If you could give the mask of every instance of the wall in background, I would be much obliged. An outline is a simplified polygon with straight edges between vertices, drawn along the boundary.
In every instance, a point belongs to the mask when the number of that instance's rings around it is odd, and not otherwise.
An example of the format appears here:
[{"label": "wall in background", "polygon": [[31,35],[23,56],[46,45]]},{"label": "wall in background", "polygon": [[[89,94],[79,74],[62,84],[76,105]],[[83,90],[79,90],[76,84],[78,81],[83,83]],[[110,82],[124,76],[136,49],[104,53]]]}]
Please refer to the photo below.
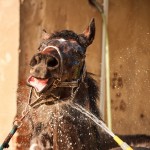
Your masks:
[{"label": "wall in background", "polygon": [[141,133],[150,134],[150,108],[149,110],[150,102],[149,98],[150,92],[150,18],[150,10],[149,8],[150,4],[149,0],[115,0],[110,0],[109,15],[109,28],[110,48],[111,86],[112,110],[113,123],[113,127],[114,131],[120,134],[134,134]]},{"label": "wall in background", "polygon": [[19,38],[19,1],[13,0],[7,0],[5,1],[0,1],[0,52],[0,143],[2,143],[4,139],[7,135],[11,129],[12,125],[12,122],[16,113],[16,95],[18,79],[18,58]]}]

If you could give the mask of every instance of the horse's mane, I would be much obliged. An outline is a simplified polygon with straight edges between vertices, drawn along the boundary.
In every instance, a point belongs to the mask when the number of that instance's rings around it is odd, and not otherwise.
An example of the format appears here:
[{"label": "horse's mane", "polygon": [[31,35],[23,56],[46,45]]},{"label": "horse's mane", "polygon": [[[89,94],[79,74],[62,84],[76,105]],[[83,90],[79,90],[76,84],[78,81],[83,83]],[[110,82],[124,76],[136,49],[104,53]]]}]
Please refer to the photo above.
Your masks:
[{"label": "horse's mane", "polygon": [[64,38],[66,40],[72,39],[76,41],[80,40],[79,39],[79,36],[74,32],[70,30],[64,30],[60,31],[58,33],[58,31],[51,34],[50,39],[59,38]]},{"label": "horse's mane", "polygon": [[69,39],[74,40],[78,43],[78,44],[85,48],[87,47],[87,41],[86,37],[82,34],[79,34],[79,35],[74,32],[71,30],[63,30],[61,31],[52,33],[49,39],[62,38],[66,40],[71,40]]},{"label": "horse's mane", "polygon": [[93,77],[92,78],[93,74],[88,72],[86,77],[85,80],[86,84],[87,82],[88,88],[89,99],[91,110],[90,111],[97,116],[99,116],[100,115],[99,110],[98,111],[96,104],[97,106],[97,100],[99,96],[99,89],[96,81]]}]

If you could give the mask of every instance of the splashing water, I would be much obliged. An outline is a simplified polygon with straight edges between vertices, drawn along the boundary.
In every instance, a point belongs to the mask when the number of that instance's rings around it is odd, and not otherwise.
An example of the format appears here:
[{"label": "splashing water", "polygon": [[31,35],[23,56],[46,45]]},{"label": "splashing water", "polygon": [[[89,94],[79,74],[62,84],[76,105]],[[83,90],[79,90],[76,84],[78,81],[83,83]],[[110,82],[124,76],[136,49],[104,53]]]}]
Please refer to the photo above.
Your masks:
[{"label": "splashing water", "polygon": [[88,111],[78,104],[76,103],[73,103],[69,104],[71,107],[77,110],[89,118],[97,125],[107,132],[107,133],[113,137],[113,138],[123,150],[133,150],[128,144],[124,142],[110,130],[105,124],[102,120],[100,120],[94,115]]},{"label": "splashing water", "polygon": [[102,120],[100,120],[94,115],[85,109],[81,106],[79,104],[75,103],[76,104],[70,104],[71,107],[79,111],[83,114],[89,118],[96,124],[103,129],[110,135],[113,137],[115,136],[114,133],[109,130],[109,129]]}]

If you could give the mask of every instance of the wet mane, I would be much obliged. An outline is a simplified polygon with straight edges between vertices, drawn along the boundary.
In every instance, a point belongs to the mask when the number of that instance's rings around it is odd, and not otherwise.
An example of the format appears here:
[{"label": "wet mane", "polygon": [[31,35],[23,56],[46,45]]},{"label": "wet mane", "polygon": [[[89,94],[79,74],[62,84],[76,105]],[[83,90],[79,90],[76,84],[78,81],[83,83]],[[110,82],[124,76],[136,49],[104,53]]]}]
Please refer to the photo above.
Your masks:
[{"label": "wet mane", "polygon": [[74,32],[70,30],[63,30],[59,32],[56,32],[52,33],[51,37],[50,35],[50,39],[59,38],[64,38],[66,40],[72,39],[76,41],[79,41],[79,36]]},{"label": "wet mane", "polygon": [[80,46],[81,44],[81,46],[86,48],[87,46],[87,42],[86,44],[87,39],[86,38],[83,34],[79,34],[79,35],[74,32],[71,30],[63,30],[61,31],[52,33],[49,39],[62,38],[66,40],[75,40]]},{"label": "wet mane", "polygon": [[95,79],[92,78],[93,74],[89,73],[88,72],[84,80],[84,81],[80,86],[80,88],[77,95],[76,100],[77,100],[76,102],[81,105],[83,106],[87,103],[86,102],[88,98],[89,105],[89,109],[92,113],[98,117],[100,117],[100,113],[98,108],[97,106],[97,102],[99,94],[99,89],[97,83]]},{"label": "wet mane", "polygon": [[96,80],[94,79],[93,78],[91,73],[87,73],[87,78],[85,80],[86,84],[87,82],[88,87],[88,91],[90,103],[91,108],[90,111],[98,117],[100,117],[100,113],[97,107],[97,105],[96,101],[98,98],[99,94],[99,90]]}]

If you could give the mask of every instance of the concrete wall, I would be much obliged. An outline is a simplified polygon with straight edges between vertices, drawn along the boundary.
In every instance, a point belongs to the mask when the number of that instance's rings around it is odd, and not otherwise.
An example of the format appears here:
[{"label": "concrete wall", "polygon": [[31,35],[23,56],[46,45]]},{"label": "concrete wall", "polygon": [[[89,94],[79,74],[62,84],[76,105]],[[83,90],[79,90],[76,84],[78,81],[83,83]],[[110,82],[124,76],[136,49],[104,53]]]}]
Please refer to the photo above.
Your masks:
[{"label": "concrete wall", "polygon": [[19,1],[13,0],[7,0],[3,1],[1,0],[0,3],[0,23],[1,21],[0,28],[0,144],[2,143],[4,139],[10,131],[12,126],[12,122],[16,113],[16,94],[18,78],[18,58],[19,38]]},{"label": "concrete wall", "polygon": [[110,0],[109,15],[109,25],[110,45],[111,83],[112,110],[113,118],[113,128],[115,132],[122,134],[130,134],[141,133],[150,134],[150,108],[149,110],[150,102],[149,98],[150,88],[150,10],[149,8],[150,4],[150,0]]}]

